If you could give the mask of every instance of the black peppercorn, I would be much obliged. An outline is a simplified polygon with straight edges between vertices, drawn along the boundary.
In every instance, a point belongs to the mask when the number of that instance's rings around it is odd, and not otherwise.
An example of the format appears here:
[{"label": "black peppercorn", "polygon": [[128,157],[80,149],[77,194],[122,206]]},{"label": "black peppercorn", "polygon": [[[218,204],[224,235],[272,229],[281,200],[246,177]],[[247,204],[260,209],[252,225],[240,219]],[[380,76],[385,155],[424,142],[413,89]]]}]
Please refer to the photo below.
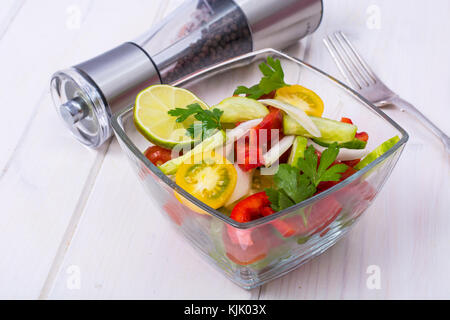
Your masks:
[{"label": "black peppercorn", "polygon": [[199,0],[197,6],[197,12],[191,16],[197,21],[188,22],[184,27],[183,37],[187,38],[199,28],[200,40],[197,36],[193,37],[194,42],[190,43],[188,47],[178,55],[178,59],[172,63],[168,64],[166,68],[160,70],[162,79],[164,83],[171,83],[193,72],[211,65],[251,51],[252,49],[252,42],[251,35],[245,16],[239,7],[231,0]]}]

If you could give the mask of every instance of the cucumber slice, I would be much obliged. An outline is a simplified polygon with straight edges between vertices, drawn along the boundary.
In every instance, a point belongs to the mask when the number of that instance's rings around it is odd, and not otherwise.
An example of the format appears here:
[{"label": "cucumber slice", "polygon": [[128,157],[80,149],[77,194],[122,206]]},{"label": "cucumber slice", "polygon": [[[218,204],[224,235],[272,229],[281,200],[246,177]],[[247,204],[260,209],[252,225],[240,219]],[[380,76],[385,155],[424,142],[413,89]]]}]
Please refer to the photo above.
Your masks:
[{"label": "cucumber slice", "polygon": [[362,160],[354,167],[357,171],[363,168],[376,159],[382,155],[395,145],[400,139],[398,136],[396,136],[384,142],[372,151]]},{"label": "cucumber slice", "polygon": [[209,152],[218,147],[224,144],[226,140],[226,136],[225,131],[221,130],[205,140],[196,146],[191,150],[183,155],[167,162],[158,167],[164,174],[169,175],[175,174],[177,171],[179,166],[187,159],[194,155],[199,154],[205,152]]},{"label": "cucumber slice", "polygon": [[295,140],[294,141],[288,161],[288,163],[292,166],[297,167],[298,159],[303,158],[304,158],[304,153],[306,149],[308,140],[304,137],[300,136],[296,136]]},{"label": "cucumber slice", "polygon": [[261,103],[253,99],[248,98],[244,97],[228,97],[218,104],[212,107],[223,111],[223,113],[220,119],[221,123],[233,123],[255,119],[262,118],[266,116],[269,112],[267,108]]},{"label": "cucumber slice", "polygon": [[[321,137],[320,140],[327,143],[338,142],[345,142],[352,141],[355,137],[357,129],[355,125],[350,124],[325,118],[310,116],[312,120],[318,128],[321,133]],[[306,137],[313,138],[300,124],[288,115],[284,115],[283,122],[283,126],[284,134],[289,135],[297,135]]]},{"label": "cucumber slice", "polygon": [[[352,140],[347,142],[339,143],[338,142],[338,146],[339,148],[352,149],[364,149],[366,146],[367,142],[355,138],[355,139]],[[320,139],[316,138],[312,139],[314,142],[323,147],[328,147],[332,144],[331,143],[325,142]]]}]

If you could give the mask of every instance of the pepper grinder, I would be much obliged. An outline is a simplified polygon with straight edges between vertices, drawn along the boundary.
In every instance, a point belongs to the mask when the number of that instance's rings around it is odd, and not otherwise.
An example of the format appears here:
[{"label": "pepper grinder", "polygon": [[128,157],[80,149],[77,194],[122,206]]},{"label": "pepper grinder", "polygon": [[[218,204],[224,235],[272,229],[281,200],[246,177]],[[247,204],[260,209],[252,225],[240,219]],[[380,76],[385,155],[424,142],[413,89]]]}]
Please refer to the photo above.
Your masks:
[{"label": "pepper grinder", "polygon": [[80,142],[89,147],[96,148],[100,146],[111,137],[110,117],[115,112],[134,103],[134,99],[140,91],[153,84],[171,84],[197,71],[246,53],[265,48],[282,49],[315,31],[318,27],[322,18],[323,5],[321,0],[187,0],[166,18],[136,39],[125,43],[96,57],[65,70],[56,72],[51,78],[51,92],[55,107],[61,118],[72,133]]}]

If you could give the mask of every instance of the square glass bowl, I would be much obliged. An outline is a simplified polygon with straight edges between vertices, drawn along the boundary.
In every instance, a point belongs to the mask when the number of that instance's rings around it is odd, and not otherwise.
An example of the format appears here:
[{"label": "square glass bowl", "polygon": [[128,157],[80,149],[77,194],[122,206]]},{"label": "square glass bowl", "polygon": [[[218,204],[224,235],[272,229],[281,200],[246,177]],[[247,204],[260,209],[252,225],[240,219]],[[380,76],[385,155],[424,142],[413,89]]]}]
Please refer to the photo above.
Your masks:
[{"label": "square glass bowl", "polygon": [[[142,153],[151,145],[135,128],[132,115],[133,105],[113,115],[112,126],[119,143],[127,155],[138,178],[160,210],[203,256],[222,273],[243,288],[250,289],[283,275],[322,253],[345,235],[373,201],[393,169],[408,139],[408,135],[399,125],[354,91],[327,74],[299,60],[272,49],[264,49],[231,60],[199,72],[180,81],[174,85],[190,90],[211,106],[230,96],[238,85],[250,86],[258,82],[261,76],[257,66],[269,56],[280,60],[285,74],[285,83],[299,84],[316,92],[323,99],[325,107],[324,117],[338,120],[342,117],[350,117],[358,127],[358,131],[367,131],[370,137],[367,148],[371,150],[389,138],[398,135],[401,140],[387,152],[364,168],[337,185],[313,197],[280,212],[248,223],[238,223],[222,213],[209,207],[187,193],[149,161]],[[178,201],[173,192],[177,192],[208,214],[198,214]],[[295,227],[295,234],[284,238],[275,228],[285,223]]]}]

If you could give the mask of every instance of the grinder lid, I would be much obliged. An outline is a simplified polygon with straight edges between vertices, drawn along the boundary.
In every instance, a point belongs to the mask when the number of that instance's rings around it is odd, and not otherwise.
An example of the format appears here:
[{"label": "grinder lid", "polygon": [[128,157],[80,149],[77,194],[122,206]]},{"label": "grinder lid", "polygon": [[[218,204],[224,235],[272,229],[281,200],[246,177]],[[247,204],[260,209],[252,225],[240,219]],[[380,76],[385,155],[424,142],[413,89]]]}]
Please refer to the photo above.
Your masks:
[{"label": "grinder lid", "polygon": [[51,80],[51,92],[53,101],[57,112],[65,124],[76,138],[85,145],[92,148],[97,148],[110,137],[111,131],[109,124],[109,114],[107,106],[103,98],[93,83],[92,83],[77,70],[72,68],[54,74]]}]

